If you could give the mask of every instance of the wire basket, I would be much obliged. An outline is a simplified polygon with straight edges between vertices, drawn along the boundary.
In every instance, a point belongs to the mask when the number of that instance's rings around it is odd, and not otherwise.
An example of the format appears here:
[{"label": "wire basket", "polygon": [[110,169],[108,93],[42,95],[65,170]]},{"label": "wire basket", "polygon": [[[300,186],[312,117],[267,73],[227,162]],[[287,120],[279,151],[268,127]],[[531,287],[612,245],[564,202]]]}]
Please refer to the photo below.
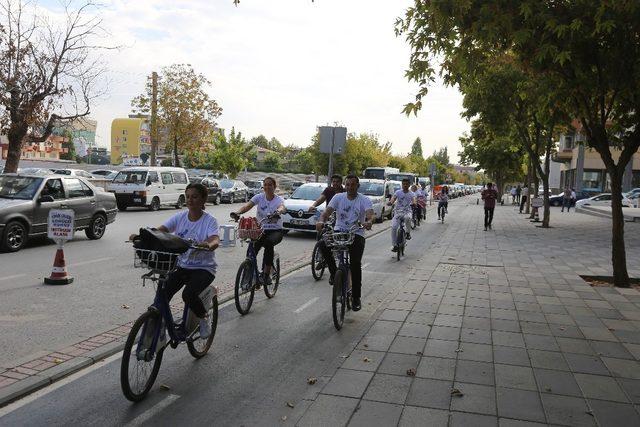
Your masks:
[{"label": "wire basket", "polygon": [[263,231],[258,222],[255,218],[249,217],[243,217],[240,221],[237,232],[238,238],[244,240],[255,240],[259,239]]},{"label": "wire basket", "polygon": [[324,233],[323,238],[327,246],[335,250],[344,248],[352,244],[355,238],[355,234],[351,232],[332,232]]},{"label": "wire basket", "polygon": [[151,270],[156,273],[161,274],[167,274],[175,269],[178,258],[180,254],[150,250],[142,249],[134,249],[134,268],[143,268]]}]

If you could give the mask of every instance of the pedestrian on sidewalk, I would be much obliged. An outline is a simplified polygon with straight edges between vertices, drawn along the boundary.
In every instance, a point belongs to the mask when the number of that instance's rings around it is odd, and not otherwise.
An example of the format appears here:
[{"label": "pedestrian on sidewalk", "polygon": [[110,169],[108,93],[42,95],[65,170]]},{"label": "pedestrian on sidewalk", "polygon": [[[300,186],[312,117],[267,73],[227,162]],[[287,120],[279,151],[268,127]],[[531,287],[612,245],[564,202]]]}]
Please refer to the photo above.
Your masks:
[{"label": "pedestrian on sidewalk", "polygon": [[516,189],[516,203],[520,204],[521,195],[522,191],[522,187],[518,184],[517,188]]},{"label": "pedestrian on sidewalk", "polygon": [[569,213],[572,202],[572,193],[571,189],[567,186],[566,186],[563,193],[562,209],[561,212],[564,212],[565,206],[567,209],[567,213],[568,211]]},{"label": "pedestrian on sidewalk", "polygon": [[491,229],[492,225],[493,216],[497,198],[498,196],[497,191],[493,187],[493,183],[489,182],[486,189],[482,191],[481,196],[484,202],[484,230]]},{"label": "pedestrian on sidewalk", "polygon": [[577,198],[576,193],[574,189],[575,188],[571,188],[571,205],[575,207],[576,199]]},{"label": "pedestrian on sidewalk", "polygon": [[524,186],[522,189],[521,196],[521,200],[519,209],[519,213],[522,213],[523,211],[524,206],[527,202],[527,201],[529,194],[529,188],[528,186]]},{"label": "pedestrian on sidewalk", "polygon": [[512,205],[514,205],[516,204],[517,194],[516,187],[512,187],[510,191],[510,192],[512,199]]}]

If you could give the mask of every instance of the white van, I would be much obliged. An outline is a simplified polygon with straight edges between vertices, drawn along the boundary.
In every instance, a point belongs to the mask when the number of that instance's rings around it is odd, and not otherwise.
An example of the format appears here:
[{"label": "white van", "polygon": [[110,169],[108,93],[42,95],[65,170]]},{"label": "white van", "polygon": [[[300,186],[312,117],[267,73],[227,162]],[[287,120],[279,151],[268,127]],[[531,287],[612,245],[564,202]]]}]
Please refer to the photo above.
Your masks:
[{"label": "white van", "polygon": [[185,204],[185,191],[189,182],[187,174],[183,168],[169,167],[150,167],[141,166],[122,169],[108,185],[107,190],[115,194],[118,209],[123,211],[132,206],[144,206],[153,211],[157,211],[162,206],[173,206],[179,209]]}]

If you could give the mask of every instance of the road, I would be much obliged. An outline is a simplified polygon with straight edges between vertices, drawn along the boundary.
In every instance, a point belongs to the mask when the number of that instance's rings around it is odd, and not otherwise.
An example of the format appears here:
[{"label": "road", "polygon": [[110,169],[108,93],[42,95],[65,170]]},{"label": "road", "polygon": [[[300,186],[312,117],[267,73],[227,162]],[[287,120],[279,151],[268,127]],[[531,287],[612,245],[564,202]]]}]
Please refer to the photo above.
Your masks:
[{"label": "road", "polygon": [[[176,213],[176,209],[163,209],[154,213],[137,208],[118,213],[116,222],[109,225],[103,239],[96,241],[87,240],[83,232],[77,233],[76,239],[64,245],[68,272],[76,279],[73,284],[66,286],[43,286],[43,278],[50,275],[56,246],[45,239],[34,239],[21,252],[0,254],[0,326],[2,342],[12,344],[0,346],[0,367],[9,368],[45,354],[55,351],[133,320],[149,305],[152,299],[152,289],[142,287],[140,276],[144,271],[134,269],[130,244],[125,243],[131,233],[144,226],[157,226]],[[312,234],[300,233],[289,233],[277,248],[285,267],[309,258],[315,241]],[[220,248],[216,254],[220,266],[214,284],[223,289],[228,289],[235,279],[237,268],[244,257],[246,247],[239,246],[232,248]],[[221,224],[228,221],[229,213],[240,205],[207,206],[207,210],[219,219]]]},{"label": "road", "polygon": [[[276,298],[268,300],[262,295],[255,301],[250,315],[240,317],[232,304],[222,307],[217,334],[210,354],[198,361],[194,361],[183,346],[167,350],[156,384],[145,401],[134,405],[124,399],[119,387],[119,355],[0,410],[0,425],[139,425],[147,422],[156,425],[177,425],[187,423],[193,425],[281,425],[284,416],[291,420],[304,409],[301,402],[306,393],[318,392],[324,375],[334,369],[344,351],[365,333],[372,317],[385,301],[390,301],[404,283],[408,274],[446,227],[455,227],[456,209],[464,209],[465,203],[451,203],[446,224],[436,223],[432,213],[428,222],[415,231],[407,249],[407,257],[398,262],[391,256],[389,233],[382,233],[367,240],[364,258],[363,308],[359,313],[348,312],[345,325],[339,333],[333,327],[330,309],[330,288],[325,280],[315,283],[306,269],[284,277]],[[103,256],[114,256],[111,270],[128,265],[128,256],[108,252]],[[307,377],[319,377],[318,385],[307,385]],[[123,285],[115,289],[123,292],[125,286],[135,290],[137,286]],[[311,243],[295,241],[282,246]]]}]

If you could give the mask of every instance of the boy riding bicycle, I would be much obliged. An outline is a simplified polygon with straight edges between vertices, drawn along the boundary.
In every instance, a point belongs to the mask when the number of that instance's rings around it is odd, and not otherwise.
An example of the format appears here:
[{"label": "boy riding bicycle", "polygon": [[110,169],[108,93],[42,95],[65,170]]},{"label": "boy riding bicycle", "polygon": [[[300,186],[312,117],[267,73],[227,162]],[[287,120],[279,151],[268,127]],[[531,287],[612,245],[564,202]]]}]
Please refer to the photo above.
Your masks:
[{"label": "boy riding bicycle", "polygon": [[448,186],[443,186],[440,193],[438,195],[438,206],[437,210],[438,214],[438,219],[439,221],[443,215],[444,217],[444,213],[448,213],[448,195],[449,191]]},{"label": "boy riding bicycle", "polygon": [[407,241],[411,239],[410,230],[410,223],[412,216],[412,209],[417,203],[415,194],[410,191],[410,183],[408,178],[402,179],[402,189],[397,190],[389,202],[388,205],[396,204],[393,217],[391,230],[393,247],[391,251],[395,252],[398,250],[397,243],[397,231],[400,225],[399,221],[404,220],[404,227],[407,233],[406,237]]}]

